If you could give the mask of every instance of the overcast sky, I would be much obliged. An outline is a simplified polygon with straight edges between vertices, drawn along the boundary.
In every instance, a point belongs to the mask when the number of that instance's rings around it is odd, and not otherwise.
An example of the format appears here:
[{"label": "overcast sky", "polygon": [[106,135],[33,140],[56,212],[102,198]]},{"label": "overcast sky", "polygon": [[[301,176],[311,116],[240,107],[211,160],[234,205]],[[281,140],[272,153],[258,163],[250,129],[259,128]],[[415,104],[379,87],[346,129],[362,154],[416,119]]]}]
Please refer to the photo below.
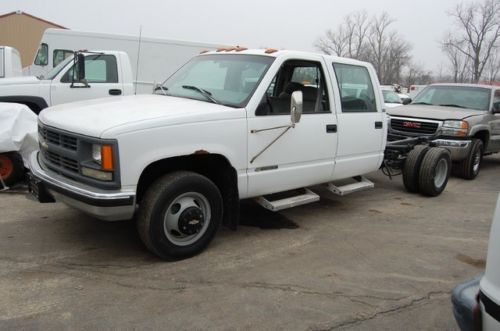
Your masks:
[{"label": "overcast sky", "polygon": [[335,28],[345,15],[351,12],[364,9],[371,14],[378,14],[386,10],[397,21],[391,26],[413,45],[413,60],[429,70],[438,70],[442,66],[446,66],[446,60],[440,50],[438,42],[446,32],[451,29],[451,20],[445,13],[461,1],[455,0],[350,0],[346,1],[320,0],[246,0],[214,0],[208,1],[196,0],[86,0],[82,1],[68,0],[0,0],[0,14],[20,10],[75,30],[79,30],[138,35],[141,24],[144,36],[229,44],[237,44],[249,47],[270,47],[303,50],[314,50],[314,43],[328,28]]}]

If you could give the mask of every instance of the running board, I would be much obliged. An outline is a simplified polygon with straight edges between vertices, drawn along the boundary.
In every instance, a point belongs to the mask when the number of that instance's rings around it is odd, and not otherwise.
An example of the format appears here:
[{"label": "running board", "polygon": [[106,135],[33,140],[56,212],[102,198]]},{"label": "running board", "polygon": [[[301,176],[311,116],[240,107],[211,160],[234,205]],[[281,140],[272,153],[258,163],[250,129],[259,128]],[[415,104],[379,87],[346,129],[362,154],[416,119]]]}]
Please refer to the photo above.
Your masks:
[{"label": "running board", "polygon": [[357,182],[350,184],[343,185],[341,186],[337,186],[332,183],[328,183],[328,190],[337,195],[342,196],[356,192],[368,189],[374,188],[374,183],[362,176],[352,177]]},{"label": "running board", "polygon": [[263,196],[256,198],[255,200],[258,204],[267,209],[274,212],[289,208],[290,208],[318,201],[320,200],[320,196],[308,189],[304,188],[304,194],[296,195],[289,197],[284,198],[277,200],[271,200]]}]

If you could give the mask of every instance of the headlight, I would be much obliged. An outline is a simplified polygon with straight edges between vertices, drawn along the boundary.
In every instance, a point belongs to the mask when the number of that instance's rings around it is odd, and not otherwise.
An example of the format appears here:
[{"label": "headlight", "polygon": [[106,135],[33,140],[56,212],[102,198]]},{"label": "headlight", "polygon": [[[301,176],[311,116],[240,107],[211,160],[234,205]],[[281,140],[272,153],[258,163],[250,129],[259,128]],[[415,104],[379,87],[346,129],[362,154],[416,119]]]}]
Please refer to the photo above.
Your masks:
[{"label": "headlight", "polygon": [[468,122],[464,121],[454,120],[448,120],[444,121],[443,126],[441,131],[442,135],[449,136],[456,136],[463,137],[467,135],[468,130],[469,126]]},{"label": "headlight", "polygon": [[113,181],[114,176],[113,174],[114,168],[113,149],[113,145],[103,144],[92,144],[92,161],[98,164],[100,168],[96,168],[88,163],[88,165],[82,164],[81,170],[83,175],[89,177],[97,179],[103,181]]}]

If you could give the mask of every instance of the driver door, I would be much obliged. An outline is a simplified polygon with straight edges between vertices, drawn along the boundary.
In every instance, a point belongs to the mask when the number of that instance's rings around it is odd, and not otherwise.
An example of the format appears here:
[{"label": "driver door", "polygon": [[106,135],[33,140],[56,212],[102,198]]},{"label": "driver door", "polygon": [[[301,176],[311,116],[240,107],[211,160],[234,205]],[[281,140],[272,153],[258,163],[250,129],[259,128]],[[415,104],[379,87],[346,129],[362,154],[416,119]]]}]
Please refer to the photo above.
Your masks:
[{"label": "driver door", "polygon": [[[332,91],[322,56],[313,56],[306,60],[285,59],[273,64],[270,72],[274,71],[273,75],[268,74],[267,77],[273,77],[271,81],[263,82],[267,88],[259,104],[253,112],[248,114],[248,196],[252,197],[294,189],[329,181],[332,175],[334,166],[334,158],[337,146],[336,126],[337,120],[331,109]],[[290,106],[291,94],[296,91],[302,92],[303,98],[303,112],[300,122],[293,127],[287,129],[291,123]]]}]

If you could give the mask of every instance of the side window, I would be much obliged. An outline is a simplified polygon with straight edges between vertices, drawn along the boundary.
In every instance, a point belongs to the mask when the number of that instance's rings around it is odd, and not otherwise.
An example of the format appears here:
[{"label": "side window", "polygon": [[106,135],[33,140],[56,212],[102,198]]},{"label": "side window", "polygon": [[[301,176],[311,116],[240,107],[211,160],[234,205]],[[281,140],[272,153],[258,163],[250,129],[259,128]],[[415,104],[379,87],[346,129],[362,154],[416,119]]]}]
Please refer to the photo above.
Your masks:
[{"label": "side window", "polygon": [[57,49],[53,51],[53,67],[55,67],[61,62],[68,57],[73,55],[74,52],[70,50],[67,50]]},{"label": "side window", "polygon": [[273,79],[267,90],[263,101],[257,110],[256,115],[283,115],[290,114],[291,94],[296,91],[301,91],[303,95],[303,113],[305,114],[330,112],[329,102],[325,76],[320,63],[311,61],[291,60],[284,63],[279,71]]},{"label": "side window", "polygon": [[35,58],[34,64],[37,65],[46,66],[48,63],[48,46],[46,43],[42,43],[39,48],[37,54]]},{"label": "side window", "polygon": [[337,78],[341,95],[342,112],[377,112],[375,96],[369,72],[365,67],[354,65],[350,65],[337,63],[333,63],[334,70]]},{"label": "side window", "polygon": [[500,90],[496,90],[494,96],[493,101],[493,105],[494,109],[499,110],[500,112]]},{"label": "side window", "polygon": [[[115,56],[111,55],[91,55],[85,57],[85,73],[86,79],[88,83],[117,83],[118,79],[117,62]],[[74,67],[73,67],[67,71],[61,79],[62,83],[71,83],[71,75],[75,74],[74,75],[76,81],[77,73],[74,73]]]}]

